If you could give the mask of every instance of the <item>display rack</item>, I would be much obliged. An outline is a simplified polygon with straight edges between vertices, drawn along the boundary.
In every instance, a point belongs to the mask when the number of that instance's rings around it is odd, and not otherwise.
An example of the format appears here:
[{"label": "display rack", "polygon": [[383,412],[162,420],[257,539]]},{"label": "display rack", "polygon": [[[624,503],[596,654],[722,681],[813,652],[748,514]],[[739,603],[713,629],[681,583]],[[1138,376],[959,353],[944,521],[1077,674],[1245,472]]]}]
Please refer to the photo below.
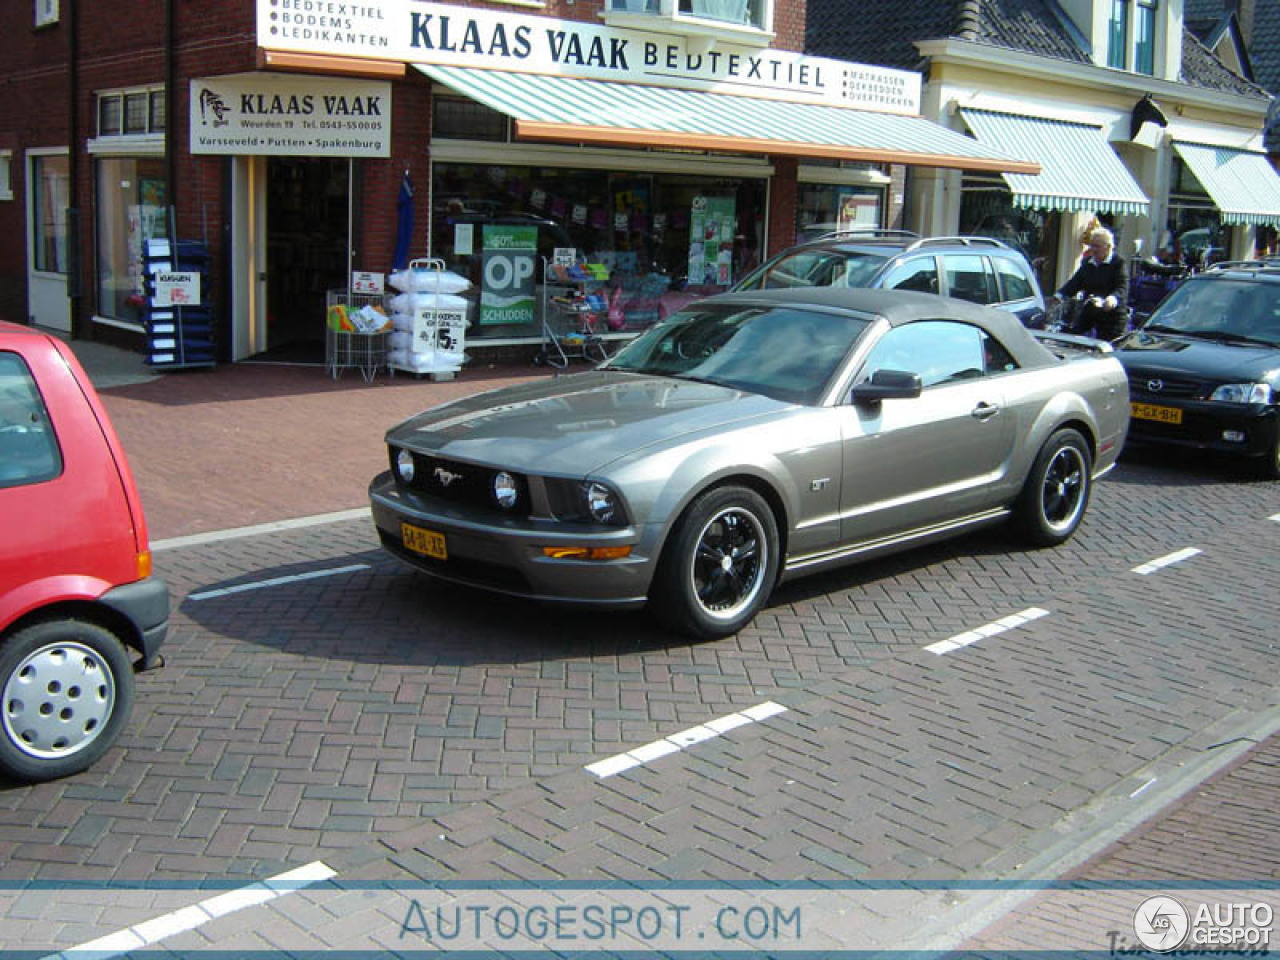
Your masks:
[{"label": "display rack", "polygon": [[[326,369],[335,380],[347,369],[357,369],[366,382],[372,382],[379,370],[387,368],[389,329],[376,332],[349,331],[335,328],[326,317]],[[380,294],[353,293],[346,289],[330,289],[326,296],[327,312],[338,306],[345,307],[348,312],[357,311],[366,306],[373,306],[384,310],[384,297]]]},{"label": "display rack", "polygon": [[144,266],[147,298],[144,322],[147,335],[147,362],[150,366],[167,369],[179,369],[216,366],[216,350],[212,307],[206,301],[186,304],[157,304],[156,275],[175,272],[196,274],[201,297],[207,297],[210,288],[210,254],[205,244],[192,241],[171,242],[166,237],[147,240],[144,251]]},{"label": "display rack", "polygon": [[[451,380],[465,361],[465,337],[470,305],[457,294],[471,286],[465,279],[446,270],[444,260],[437,258],[421,258],[410,261],[403,277],[409,278],[404,292],[387,300],[392,309],[392,348],[388,356],[392,376],[398,370],[441,380]],[[393,274],[393,285],[398,274]]]},{"label": "display rack", "polygon": [[543,257],[542,312],[542,346],[535,359],[536,364],[547,364],[563,370],[573,358],[602,363],[609,355],[602,332],[606,327],[608,314],[607,281],[593,276],[580,265],[555,263]]}]

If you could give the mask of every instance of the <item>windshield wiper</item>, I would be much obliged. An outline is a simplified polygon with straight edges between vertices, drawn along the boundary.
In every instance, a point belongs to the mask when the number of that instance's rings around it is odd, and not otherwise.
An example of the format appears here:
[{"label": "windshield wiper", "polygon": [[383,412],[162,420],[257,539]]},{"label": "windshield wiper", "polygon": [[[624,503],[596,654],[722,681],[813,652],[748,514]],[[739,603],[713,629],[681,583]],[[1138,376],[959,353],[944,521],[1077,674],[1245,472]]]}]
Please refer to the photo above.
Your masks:
[{"label": "windshield wiper", "polygon": [[1182,330],[1159,323],[1154,324],[1148,323],[1140,328],[1140,332],[1148,332],[1171,333],[1179,334],[1187,332]]},{"label": "windshield wiper", "polygon": [[1197,331],[1196,334],[1205,338],[1227,343],[1250,344],[1262,346],[1276,346],[1275,342],[1262,339],[1224,331]]}]

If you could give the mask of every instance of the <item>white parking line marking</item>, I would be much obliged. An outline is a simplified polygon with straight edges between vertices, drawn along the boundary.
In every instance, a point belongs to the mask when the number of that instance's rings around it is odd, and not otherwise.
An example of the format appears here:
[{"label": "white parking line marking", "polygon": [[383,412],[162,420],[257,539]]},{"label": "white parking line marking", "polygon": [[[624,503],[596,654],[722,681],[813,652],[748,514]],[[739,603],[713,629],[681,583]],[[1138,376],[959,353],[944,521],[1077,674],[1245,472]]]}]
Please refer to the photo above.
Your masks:
[{"label": "white parking line marking", "polygon": [[366,507],[274,522],[152,541],[150,545],[152,552],[207,544],[226,540],[309,527],[370,516],[370,508]]},{"label": "white parking line marking", "polygon": [[1032,607],[969,631],[964,632],[926,646],[924,650],[940,655],[945,654],[972,644],[981,639],[995,636],[1050,614],[1048,610]]},{"label": "white parking line marking", "polygon": [[1268,519],[1276,522],[1280,522],[1280,513],[1276,513],[1278,514],[1271,515]]},{"label": "white parking line marking", "polygon": [[1157,778],[1152,778],[1135,790],[1129,795],[1130,799],[1135,798],[1145,791],[1150,787],[1157,782]]},{"label": "white parking line marking", "polygon": [[737,713],[718,718],[631,750],[588,765],[584,769],[602,779],[679,751],[695,744],[706,741],[735,728],[762,721],[787,711],[787,707],[768,701]]},{"label": "white parking line marking", "polygon": [[158,943],[168,937],[194,929],[209,921],[236,911],[272,900],[336,876],[336,872],[321,861],[315,861],[304,866],[237,890],[217,895],[199,903],[138,924],[132,927],[43,958],[49,960],[106,960]]},{"label": "white parking line marking", "polygon": [[1147,575],[1163,568],[1200,554],[1201,550],[1197,548],[1186,548],[1148,562],[1132,569],[1131,572],[1143,575]]},{"label": "white parking line marking", "polygon": [[242,592],[267,588],[275,586],[369,569],[370,564],[354,564],[338,568],[334,568],[240,584],[229,587],[192,593],[187,596],[187,600],[201,600],[225,596]]}]

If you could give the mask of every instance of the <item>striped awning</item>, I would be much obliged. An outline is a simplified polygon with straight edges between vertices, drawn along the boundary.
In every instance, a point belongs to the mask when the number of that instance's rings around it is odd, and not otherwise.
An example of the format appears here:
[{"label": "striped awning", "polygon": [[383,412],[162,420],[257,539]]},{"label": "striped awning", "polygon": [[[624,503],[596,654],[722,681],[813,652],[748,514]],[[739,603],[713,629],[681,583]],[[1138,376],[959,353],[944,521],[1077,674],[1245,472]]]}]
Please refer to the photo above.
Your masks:
[{"label": "striped awning", "polygon": [[1174,148],[1206,191],[1219,211],[1224,224],[1257,225],[1280,225],[1280,178],[1265,154],[1225,147],[1174,141]]},{"label": "striped awning", "polygon": [[919,117],[656,86],[417,63],[417,68],[435,81],[512,118],[518,138],[619,146],[654,146],[907,164],[973,170],[1035,172],[1039,165]]},{"label": "striped awning", "polygon": [[1149,200],[1110,145],[1100,126],[964,108],[961,113],[977,140],[989,146],[1015,155],[1037,159],[1043,169],[1036,175],[1005,171],[1004,178],[1013,194],[1013,205],[1033,209],[1130,215],[1147,215]]}]

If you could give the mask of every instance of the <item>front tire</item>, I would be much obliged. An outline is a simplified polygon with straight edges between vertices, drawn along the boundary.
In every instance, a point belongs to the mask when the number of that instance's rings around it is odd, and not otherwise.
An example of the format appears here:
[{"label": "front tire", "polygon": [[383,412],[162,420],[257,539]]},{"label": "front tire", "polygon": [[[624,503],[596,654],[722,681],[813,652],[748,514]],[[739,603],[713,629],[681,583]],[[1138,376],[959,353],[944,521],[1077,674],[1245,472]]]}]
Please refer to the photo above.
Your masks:
[{"label": "front tire", "polygon": [[703,640],[729,636],[748,624],[768,598],[776,581],[779,552],[777,525],[770,507],[760,495],[745,487],[728,486],[709,489],[693,501],[680,518],[664,550],[650,597],[655,614],[672,629]]},{"label": "front tire", "polygon": [[40,781],[60,778],[82,771],[98,760],[117,738],[130,713],[134,696],[134,677],[129,658],[119,638],[99,625],[76,619],[42,621],[20,630],[0,646],[0,772],[24,781]]},{"label": "front tire", "polygon": [[1015,513],[1016,519],[1023,535],[1034,547],[1054,546],[1068,540],[1078,527],[1085,513],[1092,489],[1091,456],[1088,445],[1082,435],[1074,429],[1064,428],[1051,435],[1040,451],[1025,482]]}]

